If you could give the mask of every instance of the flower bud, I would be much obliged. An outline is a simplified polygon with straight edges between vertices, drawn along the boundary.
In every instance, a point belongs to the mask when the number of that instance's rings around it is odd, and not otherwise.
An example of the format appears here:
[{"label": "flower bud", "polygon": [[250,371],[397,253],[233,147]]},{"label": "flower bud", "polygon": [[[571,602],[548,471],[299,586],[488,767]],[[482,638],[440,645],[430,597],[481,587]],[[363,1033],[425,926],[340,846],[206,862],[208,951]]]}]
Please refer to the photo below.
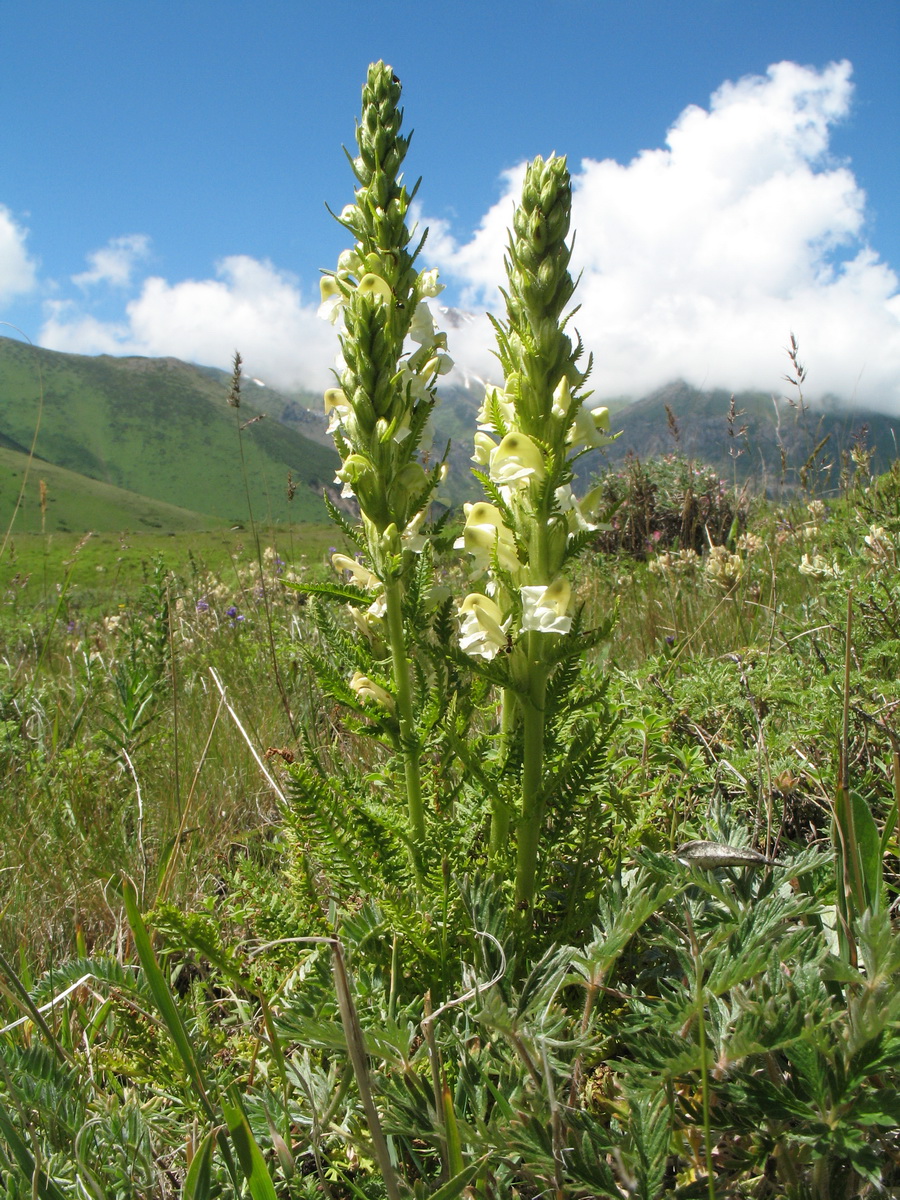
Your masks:
[{"label": "flower bud", "polygon": [[553,393],[553,397],[551,411],[553,416],[561,420],[565,420],[569,414],[571,406],[571,393],[569,381],[567,377],[563,376]]},{"label": "flower bud", "polygon": [[385,529],[381,535],[379,541],[379,548],[383,554],[395,556],[399,554],[401,550],[401,541],[398,529],[396,523],[391,522]]},{"label": "flower bud", "polygon": [[413,511],[412,506],[420,501],[427,488],[428,481],[424,468],[416,460],[410,460],[397,474],[388,486],[388,497],[392,510],[402,518]]}]

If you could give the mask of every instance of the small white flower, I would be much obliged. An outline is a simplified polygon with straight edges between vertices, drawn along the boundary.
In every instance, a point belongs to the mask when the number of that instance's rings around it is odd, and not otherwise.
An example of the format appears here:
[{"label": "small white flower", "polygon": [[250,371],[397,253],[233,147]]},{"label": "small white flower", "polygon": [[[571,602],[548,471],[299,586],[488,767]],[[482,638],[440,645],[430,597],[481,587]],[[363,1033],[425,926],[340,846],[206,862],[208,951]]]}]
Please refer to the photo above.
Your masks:
[{"label": "small white flower", "polygon": [[419,277],[419,291],[422,296],[428,298],[432,298],[438,295],[444,290],[444,286],[438,282],[438,271],[436,268],[431,270],[423,271]]},{"label": "small white flower", "polygon": [[570,485],[566,484],[556,489],[555,497],[562,512],[567,514],[570,533],[574,533],[576,529],[587,531],[594,531],[599,527],[586,519],[581,505],[575,496]]},{"label": "small white flower", "polygon": [[386,597],[382,594],[376,598],[366,610],[367,615],[374,620],[381,620],[386,614]]},{"label": "small white flower", "polygon": [[869,534],[863,539],[868,551],[876,562],[886,562],[893,558],[895,553],[895,547],[890,534],[885,527],[874,525],[869,527]]},{"label": "small white flower", "polygon": [[566,615],[571,597],[571,586],[565,577],[561,576],[548,586],[540,585],[528,585],[520,588],[522,603],[522,631],[534,631],[559,634],[567,634],[573,625],[571,616]]},{"label": "small white flower", "polygon": [[426,363],[423,369],[423,374],[427,378],[438,375],[447,375],[452,369],[454,364],[452,358],[445,353],[440,353],[430,358]]},{"label": "small white flower", "polygon": [[401,364],[397,378],[404,396],[414,403],[427,397],[427,389],[425,380],[412,364],[412,357],[408,362]]},{"label": "small white flower", "polygon": [[811,555],[803,553],[798,569],[800,573],[815,578],[839,578],[840,570],[835,562],[830,563],[821,555],[815,552]]},{"label": "small white flower", "polygon": [[504,618],[499,606],[487,596],[475,593],[468,595],[461,604],[459,612],[460,626],[460,648],[472,657],[481,657],[489,661],[508,644],[506,634],[511,622],[511,617]]},{"label": "small white flower", "polygon": [[338,388],[330,388],[324,394],[324,410],[329,419],[327,430],[329,434],[333,434],[338,427],[345,423],[352,416],[352,410],[342,389]]},{"label": "small white flower", "polygon": [[763,547],[764,543],[761,537],[752,533],[748,532],[741,535],[737,540],[736,544],[738,549],[750,555],[759,552]]},{"label": "small white flower", "polygon": [[820,522],[825,515],[826,511],[826,505],[820,500],[812,500],[807,504],[807,508],[814,522]]},{"label": "small white flower", "polygon": [[335,324],[341,315],[345,298],[334,276],[323,276],[320,282],[320,289],[321,303],[317,311],[318,317]]},{"label": "small white flower", "polygon": [[426,517],[426,511],[422,510],[413,516],[401,533],[401,542],[404,549],[420,554],[428,541],[427,535],[420,531]]},{"label": "small white flower", "polygon": [[356,249],[351,249],[347,248],[342,251],[339,256],[337,266],[338,273],[343,276],[356,275],[361,273],[363,265],[361,256]]},{"label": "small white flower", "polygon": [[711,546],[705,565],[706,574],[719,585],[727,589],[734,587],[740,580],[744,574],[745,564],[740,555],[731,553],[724,545]]},{"label": "small white flower", "polygon": [[432,313],[426,302],[420,301],[417,305],[410,325],[409,336],[412,341],[421,344],[433,345],[437,331]]}]

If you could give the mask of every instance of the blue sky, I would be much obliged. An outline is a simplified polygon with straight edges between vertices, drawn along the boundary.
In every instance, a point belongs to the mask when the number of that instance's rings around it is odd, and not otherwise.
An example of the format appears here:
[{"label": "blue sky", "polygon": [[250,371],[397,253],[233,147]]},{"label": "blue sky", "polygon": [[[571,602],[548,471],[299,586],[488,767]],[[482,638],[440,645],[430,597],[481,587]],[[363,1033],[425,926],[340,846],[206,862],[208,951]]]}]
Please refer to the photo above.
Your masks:
[{"label": "blue sky", "polygon": [[[777,388],[790,330],[796,330],[809,367],[811,392],[835,391],[900,411],[900,71],[900,7],[895,0],[677,0],[579,0],[412,3],[192,0],[39,0],[4,7],[0,143],[0,316],[39,343],[73,351],[168,354],[225,367],[237,342],[251,371],[273,383],[327,386],[335,333],[316,317],[318,268],[332,266],[346,239],[324,210],[350,200],[352,178],[339,146],[350,143],[367,63],[383,56],[403,81],[407,126],[416,130],[407,164],[410,178],[422,175],[421,210],[434,232],[427,255],[449,285],[444,300],[479,311],[496,305],[503,237],[523,161],[537,154],[566,153],[575,178],[579,265],[584,267],[582,334],[598,358],[594,384],[600,392],[640,391],[679,375],[708,386]],[[486,322],[478,321],[459,338],[456,360],[476,373],[488,371]]]}]

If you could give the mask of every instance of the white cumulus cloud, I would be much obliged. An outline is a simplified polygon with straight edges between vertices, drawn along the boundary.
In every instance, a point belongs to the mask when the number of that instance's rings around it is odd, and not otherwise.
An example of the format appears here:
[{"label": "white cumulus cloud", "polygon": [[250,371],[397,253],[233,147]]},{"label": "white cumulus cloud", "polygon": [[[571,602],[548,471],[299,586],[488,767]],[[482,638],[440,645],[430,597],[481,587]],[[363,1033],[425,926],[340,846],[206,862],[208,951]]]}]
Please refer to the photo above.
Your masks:
[{"label": "white cumulus cloud", "polygon": [[[668,132],[665,147],[640,152],[629,164],[585,159],[574,172],[573,226],[578,230],[572,266],[583,273],[576,299],[583,306],[574,321],[597,361],[592,383],[601,395],[640,394],[680,377],[698,386],[779,390],[787,362],[783,351],[793,330],[809,372],[808,397],[831,392],[892,411],[900,411],[900,300],[897,277],[864,239],[865,196],[848,166],[829,157],[830,128],[849,114],[852,92],[850,63],[831,64],[821,71],[784,61],[757,76],[722,85],[707,108],[687,107]],[[433,221],[428,253],[460,285],[465,301],[500,311],[503,251],[525,164],[503,175],[504,192],[468,241],[457,242],[447,224]],[[468,351],[491,374],[487,323],[480,325],[480,354],[470,333]]]},{"label": "white cumulus cloud", "polygon": [[155,275],[144,280],[139,295],[127,304],[123,321],[105,321],[85,313],[73,301],[52,301],[40,337],[42,346],[69,352],[168,356],[228,368],[235,349],[240,350],[248,370],[278,387],[327,387],[329,370],[337,349],[333,328],[316,317],[317,305],[305,304],[295,280],[269,263],[239,254],[225,258],[217,265],[217,278],[170,283]]},{"label": "white cumulus cloud", "polygon": [[36,264],[29,255],[26,246],[27,231],[17,223],[8,209],[0,204],[0,302],[4,302],[18,296],[24,295],[32,291],[36,285]]},{"label": "white cumulus cloud", "polygon": [[143,234],[132,234],[113,238],[101,249],[90,253],[87,257],[90,267],[88,271],[72,276],[73,282],[82,287],[87,287],[101,282],[117,287],[128,287],[131,283],[134,272],[139,263],[149,255],[150,238]]}]

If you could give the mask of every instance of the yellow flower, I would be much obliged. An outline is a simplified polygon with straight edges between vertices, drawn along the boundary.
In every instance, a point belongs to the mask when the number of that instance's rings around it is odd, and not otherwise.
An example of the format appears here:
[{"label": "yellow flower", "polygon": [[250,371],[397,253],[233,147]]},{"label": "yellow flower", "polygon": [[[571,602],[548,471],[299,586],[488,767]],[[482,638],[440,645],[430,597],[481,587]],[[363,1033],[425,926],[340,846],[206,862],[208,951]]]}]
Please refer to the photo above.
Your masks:
[{"label": "yellow flower", "polygon": [[357,290],[359,294],[377,296],[389,304],[392,299],[392,293],[390,287],[384,279],[374,273],[368,272],[360,279]]},{"label": "yellow flower", "polygon": [[351,575],[351,582],[360,587],[369,590],[376,590],[381,587],[381,582],[368,568],[342,553],[334,553],[331,559],[334,569],[339,572],[348,571]]},{"label": "yellow flower", "polygon": [[363,703],[374,702],[393,713],[395,707],[393,698],[384,688],[357,670],[350,680],[350,687]]},{"label": "yellow flower", "polygon": [[583,406],[579,410],[567,439],[568,445],[589,449],[598,448],[608,444],[615,439],[610,433],[610,420],[608,408],[603,405],[590,409]]},{"label": "yellow flower", "polygon": [[526,435],[518,432],[511,432],[505,436],[490,457],[490,476],[492,481],[502,487],[524,487],[533,480],[538,481],[544,478],[545,470],[542,453],[534,441]]},{"label": "yellow flower", "polygon": [[517,554],[513,534],[505,525],[500,510],[492,504],[483,501],[466,506],[466,523],[463,536],[456,544],[457,548],[464,548],[475,558],[475,566],[479,569],[486,569],[492,564],[492,556],[495,552],[501,569],[514,572],[521,567]]}]

